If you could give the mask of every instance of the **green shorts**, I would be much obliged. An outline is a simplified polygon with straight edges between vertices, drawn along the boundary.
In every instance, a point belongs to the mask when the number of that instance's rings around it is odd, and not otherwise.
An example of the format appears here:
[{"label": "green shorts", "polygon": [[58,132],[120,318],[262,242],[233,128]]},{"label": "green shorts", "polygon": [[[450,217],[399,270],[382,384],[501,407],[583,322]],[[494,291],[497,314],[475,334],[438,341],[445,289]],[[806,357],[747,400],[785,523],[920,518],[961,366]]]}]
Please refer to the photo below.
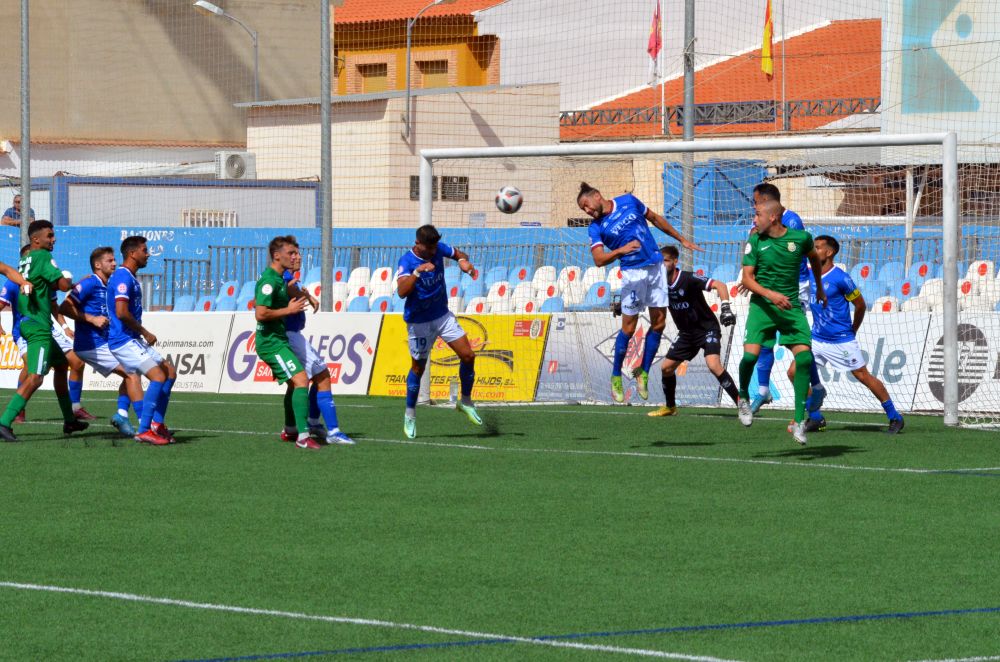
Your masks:
[{"label": "green shorts", "polygon": [[283,384],[288,381],[296,374],[303,371],[302,365],[289,345],[279,346],[275,351],[270,351],[257,347],[257,356],[271,368],[274,378],[279,384]]},{"label": "green shorts", "polygon": [[807,317],[801,307],[796,306],[789,310],[783,310],[769,303],[761,304],[751,301],[747,318],[744,343],[767,346],[773,346],[776,334],[780,332],[780,344],[784,346],[804,345],[811,346],[811,332]]},{"label": "green shorts", "polygon": [[50,367],[67,365],[67,360],[62,350],[51,335],[36,334],[31,337],[25,337],[27,349],[24,359],[27,366],[28,373],[43,376],[47,374]]}]

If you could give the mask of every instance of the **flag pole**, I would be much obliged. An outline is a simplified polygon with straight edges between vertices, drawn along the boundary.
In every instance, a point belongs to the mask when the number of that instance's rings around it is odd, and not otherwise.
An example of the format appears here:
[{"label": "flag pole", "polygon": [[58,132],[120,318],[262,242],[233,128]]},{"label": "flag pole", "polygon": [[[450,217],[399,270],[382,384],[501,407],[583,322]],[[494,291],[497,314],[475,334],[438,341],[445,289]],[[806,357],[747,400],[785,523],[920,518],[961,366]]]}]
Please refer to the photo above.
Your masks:
[{"label": "flag pole", "polygon": [[[665,135],[668,133],[667,126],[665,96],[664,61],[664,49],[662,45],[658,56],[658,80],[660,87],[661,135]],[[661,43],[666,44],[664,24],[661,11],[660,25]],[[659,0],[657,0],[657,7],[659,8]]]},{"label": "flag pole", "polygon": [[791,125],[786,98],[786,65],[785,54],[787,46],[785,39],[785,0],[781,0],[781,23],[782,27],[781,38],[782,53],[781,64],[781,102],[783,129],[785,131],[791,131]]}]

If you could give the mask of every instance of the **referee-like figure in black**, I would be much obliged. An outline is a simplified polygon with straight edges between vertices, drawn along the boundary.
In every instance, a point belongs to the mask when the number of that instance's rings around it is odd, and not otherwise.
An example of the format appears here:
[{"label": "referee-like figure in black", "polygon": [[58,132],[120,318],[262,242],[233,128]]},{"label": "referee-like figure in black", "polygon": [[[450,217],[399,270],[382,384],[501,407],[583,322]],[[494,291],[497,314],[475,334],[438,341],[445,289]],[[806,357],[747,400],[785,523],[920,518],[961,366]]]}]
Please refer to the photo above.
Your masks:
[{"label": "referee-like figure in black", "polygon": [[[661,248],[669,289],[669,312],[678,330],[678,334],[662,362],[662,383],[666,402],[665,406],[649,413],[651,417],[673,416],[677,414],[676,399],[676,369],[682,362],[691,360],[703,349],[707,366],[734,403],[738,403],[738,388],[720,360],[721,348],[721,325],[734,326],[737,317],[731,310],[726,284],[706,277],[701,277],[687,271],[677,269],[678,249],[671,244]],[[705,301],[704,292],[715,288],[721,301],[719,320]]]}]

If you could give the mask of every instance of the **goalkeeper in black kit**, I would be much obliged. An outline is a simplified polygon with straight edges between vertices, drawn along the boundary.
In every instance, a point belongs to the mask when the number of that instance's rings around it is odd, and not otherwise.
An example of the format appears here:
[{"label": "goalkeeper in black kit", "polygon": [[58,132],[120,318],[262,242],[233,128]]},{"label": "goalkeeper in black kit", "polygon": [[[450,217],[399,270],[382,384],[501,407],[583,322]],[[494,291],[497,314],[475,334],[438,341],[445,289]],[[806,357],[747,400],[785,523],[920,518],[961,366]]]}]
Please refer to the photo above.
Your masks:
[{"label": "goalkeeper in black kit", "polygon": [[[667,245],[661,249],[668,286],[669,312],[678,330],[678,334],[661,364],[663,388],[666,402],[665,406],[647,414],[652,417],[672,416],[677,414],[676,399],[676,369],[682,362],[691,360],[703,349],[707,366],[734,403],[738,403],[738,388],[720,360],[721,348],[721,332],[720,323],[725,326],[733,326],[736,322],[736,316],[731,310],[728,291],[724,283],[677,269],[678,250],[675,246]],[[714,289],[721,299],[719,320],[705,301],[704,292]]]}]

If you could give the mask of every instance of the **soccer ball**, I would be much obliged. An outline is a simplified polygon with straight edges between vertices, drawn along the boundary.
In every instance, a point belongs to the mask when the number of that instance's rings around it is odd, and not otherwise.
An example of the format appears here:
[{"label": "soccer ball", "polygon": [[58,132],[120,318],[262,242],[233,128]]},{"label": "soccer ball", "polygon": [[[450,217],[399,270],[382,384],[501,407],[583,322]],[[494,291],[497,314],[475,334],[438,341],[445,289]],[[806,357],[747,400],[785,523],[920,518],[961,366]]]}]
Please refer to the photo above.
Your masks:
[{"label": "soccer ball", "polygon": [[501,212],[509,214],[517,212],[521,207],[523,203],[523,197],[520,191],[516,187],[507,185],[501,188],[498,192],[495,199],[495,203],[497,207]]}]

